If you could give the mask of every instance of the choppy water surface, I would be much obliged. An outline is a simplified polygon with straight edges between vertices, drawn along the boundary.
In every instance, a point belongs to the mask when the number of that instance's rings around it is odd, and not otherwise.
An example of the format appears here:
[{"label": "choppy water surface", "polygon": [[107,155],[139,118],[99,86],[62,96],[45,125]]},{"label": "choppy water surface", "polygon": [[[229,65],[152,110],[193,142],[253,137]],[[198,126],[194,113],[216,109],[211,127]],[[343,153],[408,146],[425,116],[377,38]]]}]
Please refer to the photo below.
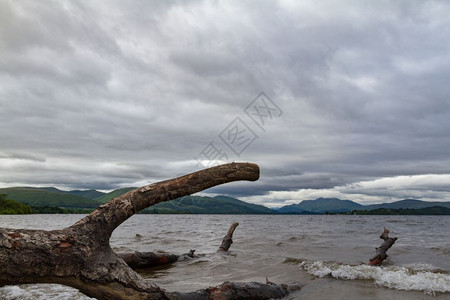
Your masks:
[{"label": "choppy water surface", "polygon": [[[265,281],[266,277],[272,282],[283,283],[304,283],[303,289],[290,295],[289,299],[450,299],[450,216],[324,216],[228,215],[136,215],[124,223],[114,232],[111,243],[115,251],[163,251],[181,254],[196,248],[196,253],[205,255],[198,259],[177,262],[171,267],[145,271],[141,274],[168,290],[189,291],[220,284],[225,281]],[[8,286],[0,289],[0,299],[90,299],[76,290],[58,285],[34,285]],[[83,216],[80,215],[28,215],[24,216],[0,216],[0,227],[47,229],[58,229],[72,224]],[[364,265],[383,241],[378,238],[384,227],[391,229],[391,235],[399,238],[393,247],[388,251],[389,257],[381,268]],[[228,254],[215,253],[231,223],[236,221],[240,223],[234,234],[234,242]]]}]

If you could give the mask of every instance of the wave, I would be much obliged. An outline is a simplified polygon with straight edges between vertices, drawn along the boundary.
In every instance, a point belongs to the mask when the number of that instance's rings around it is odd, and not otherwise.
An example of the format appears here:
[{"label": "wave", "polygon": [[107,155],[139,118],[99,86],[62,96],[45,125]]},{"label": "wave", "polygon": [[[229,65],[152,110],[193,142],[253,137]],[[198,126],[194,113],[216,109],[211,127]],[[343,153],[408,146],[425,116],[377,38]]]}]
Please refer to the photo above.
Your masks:
[{"label": "wave", "polygon": [[298,264],[302,263],[306,261],[306,259],[296,258],[290,257],[286,257],[283,261],[283,263],[287,263]]},{"label": "wave", "polygon": [[41,284],[37,285],[31,285],[9,286],[5,286],[0,289],[0,299],[17,300],[27,300],[31,299],[42,300],[66,300],[75,299],[86,300],[95,299],[84,295],[77,290],[69,287],[56,284]]},{"label": "wave", "polygon": [[301,268],[310,274],[319,277],[323,277],[330,276],[337,279],[352,280],[360,279],[361,280],[372,280],[377,285],[393,289],[400,290],[422,291],[433,296],[436,292],[445,293],[450,292],[450,274],[446,271],[442,270],[425,268],[423,264],[418,264],[416,269],[415,265],[403,266],[395,266],[379,267],[367,265],[352,265],[340,264],[335,262],[313,261],[305,260],[300,263]]}]

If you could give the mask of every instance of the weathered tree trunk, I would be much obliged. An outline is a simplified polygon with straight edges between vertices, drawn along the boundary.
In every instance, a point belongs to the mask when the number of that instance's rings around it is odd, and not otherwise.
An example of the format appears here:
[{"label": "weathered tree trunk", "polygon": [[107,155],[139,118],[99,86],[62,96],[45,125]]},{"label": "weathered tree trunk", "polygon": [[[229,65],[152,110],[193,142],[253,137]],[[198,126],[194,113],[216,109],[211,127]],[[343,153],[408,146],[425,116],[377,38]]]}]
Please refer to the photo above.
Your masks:
[{"label": "weathered tree trunk", "polygon": [[[247,163],[232,163],[203,170],[180,177],[145,186],[118,197],[100,206],[92,213],[68,228],[49,231],[0,228],[0,286],[27,283],[59,283],[77,288],[86,295],[100,299],[193,299],[193,293],[175,293],[167,292],[134,272],[110,247],[109,242],[112,232],[123,222],[133,215],[146,207],[194,193],[221,184],[241,180],[256,181],[260,175],[258,165]],[[196,299],[229,299],[240,297],[239,293],[248,291],[249,298],[259,299],[278,298],[288,293],[285,285],[245,283],[234,284],[226,283],[220,286],[199,291],[195,295]]]},{"label": "weathered tree trunk", "polygon": [[[123,259],[132,269],[149,268],[161,266],[174,263],[179,259],[180,255],[166,253],[140,252],[137,251],[133,252],[117,253],[117,255]],[[233,233],[236,228],[239,224],[235,221],[230,227],[222,242],[221,246],[219,247],[218,251],[227,252],[233,242],[232,239]],[[195,250],[190,250],[190,252],[181,256],[193,258],[197,257],[194,254]]]},{"label": "weathered tree trunk", "polygon": [[393,238],[388,237],[389,231],[389,230],[385,228],[383,232],[380,236],[380,238],[384,240],[384,241],[381,246],[376,248],[376,252],[377,251],[375,256],[369,260],[369,264],[375,266],[380,266],[384,260],[388,257],[387,253],[386,253],[389,248],[394,244],[397,239],[397,237]]}]

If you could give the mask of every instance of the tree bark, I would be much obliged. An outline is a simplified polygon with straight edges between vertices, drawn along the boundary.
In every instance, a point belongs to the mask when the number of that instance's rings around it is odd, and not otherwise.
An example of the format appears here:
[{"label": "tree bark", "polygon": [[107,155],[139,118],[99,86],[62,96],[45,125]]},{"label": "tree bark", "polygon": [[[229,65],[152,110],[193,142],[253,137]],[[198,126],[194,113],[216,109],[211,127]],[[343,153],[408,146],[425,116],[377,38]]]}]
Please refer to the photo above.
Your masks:
[{"label": "tree bark", "polygon": [[[89,296],[99,299],[193,299],[192,293],[171,293],[144,279],[130,268],[111,248],[109,242],[111,234],[120,224],[139,211],[149,206],[191,194],[221,184],[241,180],[256,181],[259,177],[259,166],[249,163],[232,163],[198,171],[184,176],[142,187],[111,200],[100,206],[93,212],[70,227],[59,230],[48,231],[0,228],[0,286],[27,283],[57,283],[74,287]],[[288,291],[285,285],[243,283],[226,283],[215,288],[205,289],[197,292],[201,299],[236,299],[241,292],[249,291],[252,295],[261,295],[262,299],[277,298]],[[238,294],[232,294],[233,289]]]},{"label": "tree bark", "polygon": [[389,231],[389,230],[385,228],[383,232],[380,236],[380,238],[384,240],[384,241],[381,246],[376,248],[376,255],[369,260],[369,265],[378,266],[380,266],[382,263],[388,256],[386,252],[394,244],[397,239],[397,237],[393,238],[388,237]]}]

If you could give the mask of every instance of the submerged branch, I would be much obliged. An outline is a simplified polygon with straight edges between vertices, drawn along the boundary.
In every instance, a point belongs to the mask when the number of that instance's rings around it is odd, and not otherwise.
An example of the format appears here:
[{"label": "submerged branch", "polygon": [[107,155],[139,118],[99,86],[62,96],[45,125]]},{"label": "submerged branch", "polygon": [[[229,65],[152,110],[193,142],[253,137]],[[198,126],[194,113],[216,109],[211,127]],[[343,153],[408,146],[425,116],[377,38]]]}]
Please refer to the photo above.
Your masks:
[{"label": "submerged branch", "polygon": [[389,232],[389,230],[385,228],[383,232],[380,236],[380,238],[384,240],[384,241],[381,246],[376,248],[376,255],[369,260],[369,264],[375,266],[380,266],[382,263],[388,256],[386,252],[395,242],[398,238],[396,236],[395,238],[391,238],[388,236]]},{"label": "submerged branch", "polygon": [[230,227],[227,233],[223,239],[222,243],[218,250],[219,251],[224,251],[224,252],[228,251],[230,247],[233,242],[232,238],[233,236],[233,234],[236,228],[239,224],[238,222],[234,222]]}]

